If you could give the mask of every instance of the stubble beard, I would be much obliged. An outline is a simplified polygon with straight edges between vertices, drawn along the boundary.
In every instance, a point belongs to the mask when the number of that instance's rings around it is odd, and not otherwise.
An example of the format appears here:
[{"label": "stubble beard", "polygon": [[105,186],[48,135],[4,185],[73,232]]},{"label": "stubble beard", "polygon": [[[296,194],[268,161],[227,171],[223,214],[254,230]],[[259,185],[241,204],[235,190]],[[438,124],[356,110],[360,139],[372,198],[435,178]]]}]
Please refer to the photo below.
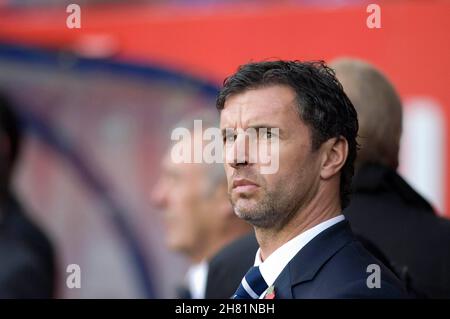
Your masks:
[{"label": "stubble beard", "polygon": [[238,217],[246,221],[256,228],[277,230],[280,229],[289,222],[298,211],[301,204],[301,197],[292,190],[292,188],[287,189],[279,186],[276,191],[268,192],[265,188],[261,188],[259,196],[247,196],[243,194],[236,198],[229,196],[235,213]]}]

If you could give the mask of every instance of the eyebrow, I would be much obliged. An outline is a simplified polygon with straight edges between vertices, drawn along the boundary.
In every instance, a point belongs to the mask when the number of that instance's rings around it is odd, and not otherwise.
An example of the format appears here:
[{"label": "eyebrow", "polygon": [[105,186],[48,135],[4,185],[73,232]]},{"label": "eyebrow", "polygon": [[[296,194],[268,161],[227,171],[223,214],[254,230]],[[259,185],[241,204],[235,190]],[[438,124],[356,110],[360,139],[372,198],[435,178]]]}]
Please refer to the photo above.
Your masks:
[{"label": "eyebrow", "polygon": [[[247,128],[252,128],[258,131],[260,130],[258,129],[271,129],[278,128],[280,133],[280,135],[283,131],[282,129],[273,125],[267,124],[261,123],[263,124],[257,124],[248,126]],[[235,129],[230,127],[231,128],[225,128],[221,130],[222,136],[225,136],[226,130],[230,130],[234,133]]]},{"label": "eyebrow", "polygon": [[[261,129],[268,129],[279,128],[273,125],[266,124],[262,123],[264,124],[260,124],[252,125],[248,126],[248,128],[253,128],[258,130]],[[281,132],[281,129],[280,130]]]}]

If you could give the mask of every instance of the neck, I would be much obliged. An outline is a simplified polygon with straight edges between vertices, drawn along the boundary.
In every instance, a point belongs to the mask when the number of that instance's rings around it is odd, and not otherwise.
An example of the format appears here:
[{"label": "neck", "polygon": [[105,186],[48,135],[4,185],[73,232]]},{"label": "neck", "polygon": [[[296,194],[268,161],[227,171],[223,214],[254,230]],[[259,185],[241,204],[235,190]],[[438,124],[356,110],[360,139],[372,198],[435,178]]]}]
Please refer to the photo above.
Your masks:
[{"label": "neck", "polygon": [[209,260],[217,254],[221,249],[234,240],[249,233],[251,229],[247,223],[237,220],[241,223],[231,225],[220,230],[214,232],[207,238],[203,237],[202,242],[199,247],[195,250],[195,254],[190,254],[190,259],[192,263],[197,264],[205,260]]},{"label": "neck", "polygon": [[341,213],[339,194],[336,196],[321,196],[319,195],[308,203],[305,207],[301,207],[285,225],[280,228],[255,228],[256,235],[261,251],[261,260],[265,260],[269,256],[276,250],[284,244],[295,237],[311,228],[325,221],[337,216]]}]

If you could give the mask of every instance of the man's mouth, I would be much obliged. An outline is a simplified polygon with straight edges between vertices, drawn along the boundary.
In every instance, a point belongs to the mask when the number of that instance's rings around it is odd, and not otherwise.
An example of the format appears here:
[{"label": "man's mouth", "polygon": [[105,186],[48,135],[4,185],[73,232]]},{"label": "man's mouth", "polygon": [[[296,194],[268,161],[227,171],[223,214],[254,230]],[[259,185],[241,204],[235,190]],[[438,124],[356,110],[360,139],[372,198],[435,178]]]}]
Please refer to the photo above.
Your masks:
[{"label": "man's mouth", "polygon": [[240,192],[248,192],[253,191],[260,187],[258,184],[250,180],[242,178],[235,178],[232,185],[233,187],[233,191]]}]

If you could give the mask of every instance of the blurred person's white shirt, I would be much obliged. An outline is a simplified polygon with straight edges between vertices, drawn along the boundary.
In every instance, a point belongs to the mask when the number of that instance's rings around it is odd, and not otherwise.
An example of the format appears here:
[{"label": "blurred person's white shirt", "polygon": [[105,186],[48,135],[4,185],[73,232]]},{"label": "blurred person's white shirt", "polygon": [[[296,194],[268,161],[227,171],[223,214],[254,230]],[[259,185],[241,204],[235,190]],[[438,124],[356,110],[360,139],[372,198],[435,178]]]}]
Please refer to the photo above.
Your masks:
[{"label": "blurred person's white shirt", "polygon": [[193,265],[187,271],[185,279],[192,299],[204,299],[205,297],[206,286],[208,271],[208,264],[205,260],[203,262]]}]

